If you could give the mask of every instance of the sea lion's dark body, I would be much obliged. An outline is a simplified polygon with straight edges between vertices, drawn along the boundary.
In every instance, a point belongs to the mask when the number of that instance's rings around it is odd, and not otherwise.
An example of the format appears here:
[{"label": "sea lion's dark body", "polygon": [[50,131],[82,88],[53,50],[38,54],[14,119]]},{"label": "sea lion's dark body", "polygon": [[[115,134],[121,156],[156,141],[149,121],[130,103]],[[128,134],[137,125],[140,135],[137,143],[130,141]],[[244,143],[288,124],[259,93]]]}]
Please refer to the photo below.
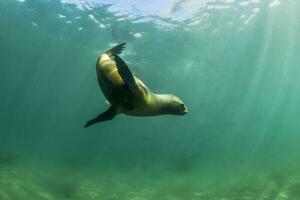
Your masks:
[{"label": "sea lion's dark body", "polygon": [[156,99],[156,95],[150,91],[140,79],[135,76],[134,77],[137,86],[137,90],[132,91],[125,83],[121,77],[118,71],[115,61],[105,53],[99,57],[96,67],[97,71],[98,83],[104,95],[110,103],[112,105],[116,106],[118,113],[123,113],[127,115],[140,116],[146,116],[157,115],[161,114],[160,107],[157,103]]}]

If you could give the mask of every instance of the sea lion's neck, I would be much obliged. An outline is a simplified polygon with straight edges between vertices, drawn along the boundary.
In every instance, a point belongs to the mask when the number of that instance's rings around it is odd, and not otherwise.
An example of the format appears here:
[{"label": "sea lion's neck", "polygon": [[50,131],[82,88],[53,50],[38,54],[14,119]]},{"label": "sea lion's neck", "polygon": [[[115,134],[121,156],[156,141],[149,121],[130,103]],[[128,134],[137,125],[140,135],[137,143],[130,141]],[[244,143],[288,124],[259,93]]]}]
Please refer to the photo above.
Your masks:
[{"label": "sea lion's neck", "polygon": [[169,109],[171,104],[172,104],[172,95],[166,94],[154,94],[156,101],[157,108],[159,113],[160,111],[160,114],[168,114],[170,113]]}]

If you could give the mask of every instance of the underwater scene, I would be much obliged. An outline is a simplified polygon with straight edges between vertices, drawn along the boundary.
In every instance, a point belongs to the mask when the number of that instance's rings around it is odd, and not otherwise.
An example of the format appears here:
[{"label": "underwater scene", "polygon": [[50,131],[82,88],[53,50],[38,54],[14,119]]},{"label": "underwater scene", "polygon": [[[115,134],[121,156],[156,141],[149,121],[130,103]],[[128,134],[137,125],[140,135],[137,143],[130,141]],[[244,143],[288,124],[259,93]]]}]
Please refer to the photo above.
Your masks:
[{"label": "underwater scene", "polygon": [[[90,0],[0,0],[0,200],[300,200],[300,41],[300,1],[295,0]],[[138,96],[149,104],[138,104],[135,100],[141,91],[151,97]],[[86,123],[94,117],[98,123],[85,128]],[[171,104],[183,109],[184,113],[176,113]],[[106,80],[121,80],[122,87]],[[115,69],[107,75],[101,69]],[[121,49],[111,48],[124,43]],[[132,115],[153,115],[157,116],[127,116]],[[175,96],[155,95],[170,94]]]}]

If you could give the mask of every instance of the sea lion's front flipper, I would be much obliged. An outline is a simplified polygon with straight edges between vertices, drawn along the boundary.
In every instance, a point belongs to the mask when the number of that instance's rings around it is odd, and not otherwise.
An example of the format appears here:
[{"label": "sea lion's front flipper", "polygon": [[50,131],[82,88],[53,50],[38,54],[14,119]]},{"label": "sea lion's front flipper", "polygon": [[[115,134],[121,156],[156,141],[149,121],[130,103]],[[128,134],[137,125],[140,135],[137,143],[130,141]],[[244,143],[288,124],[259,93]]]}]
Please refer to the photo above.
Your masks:
[{"label": "sea lion's front flipper", "polygon": [[102,122],[103,121],[112,120],[117,114],[116,108],[112,106],[109,109],[99,115],[95,118],[91,120],[90,120],[86,123],[84,127],[85,127],[85,128],[90,126],[96,123]]},{"label": "sea lion's front flipper", "polygon": [[134,77],[126,63],[117,55],[114,55],[114,60],[115,60],[118,71],[122,79],[129,88],[133,91],[137,88],[137,86]]},{"label": "sea lion's front flipper", "polygon": [[125,48],[125,44],[127,43],[124,42],[110,49],[105,52],[108,56],[111,56],[121,54],[122,50],[126,49]]}]

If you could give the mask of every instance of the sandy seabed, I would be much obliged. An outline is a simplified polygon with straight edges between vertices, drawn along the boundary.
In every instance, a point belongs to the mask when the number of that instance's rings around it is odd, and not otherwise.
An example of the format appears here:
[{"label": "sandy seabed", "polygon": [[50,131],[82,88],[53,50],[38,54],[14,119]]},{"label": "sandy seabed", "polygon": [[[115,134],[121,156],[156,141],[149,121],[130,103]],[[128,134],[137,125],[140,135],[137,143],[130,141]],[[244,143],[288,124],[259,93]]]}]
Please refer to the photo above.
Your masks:
[{"label": "sandy seabed", "polygon": [[62,166],[45,168],[46,167],[32,167],[19,164],[17,165],[0,165],[0,199],[3,200],[61,200],[65,199],[84,200],[191,200],[286,200],[295,200],[300,199],[300,174],[295,170],[291,170],[253,171],[245,173],[227,174],[221,177],[219,176],[198,174],[196,170],[180,172],[165,173],[137,170],[139,171],[133,171],[99,170],[91,170],[63,168]]}]

